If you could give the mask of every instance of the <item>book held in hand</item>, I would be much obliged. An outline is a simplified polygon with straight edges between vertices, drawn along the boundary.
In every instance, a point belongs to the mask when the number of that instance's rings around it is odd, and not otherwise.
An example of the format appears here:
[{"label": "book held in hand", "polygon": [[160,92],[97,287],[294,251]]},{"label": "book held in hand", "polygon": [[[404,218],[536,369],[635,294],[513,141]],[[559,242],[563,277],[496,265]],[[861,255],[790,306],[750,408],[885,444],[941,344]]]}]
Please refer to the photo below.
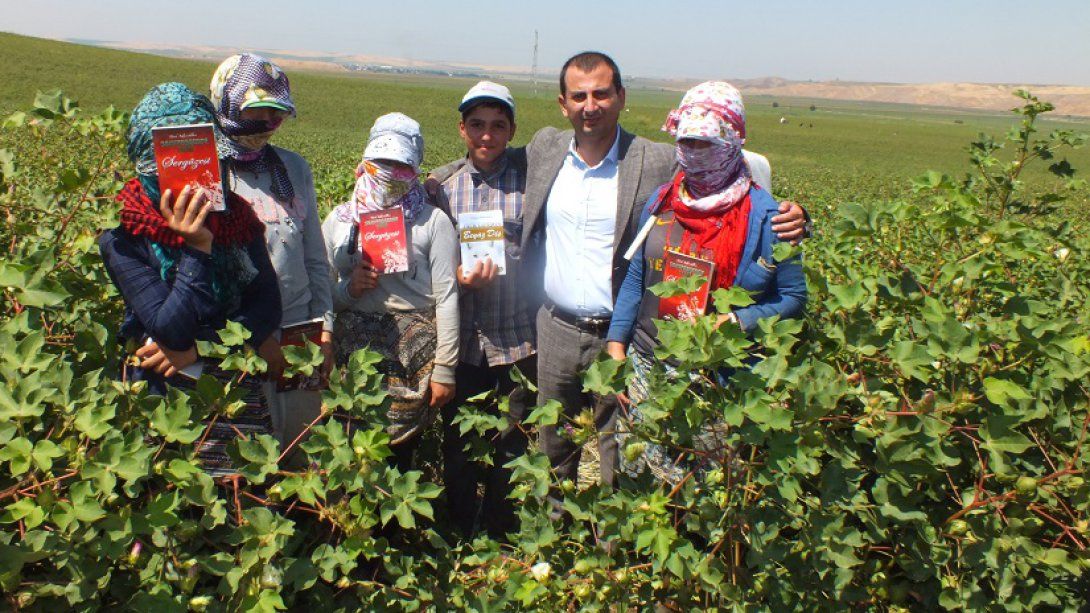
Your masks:
[{"label": "book held in hand", "polygon": [[[320,345],[324,321],[323,317],[284,325],[281,329],[280,344],[282,348],[295,346],[300,347],[305,346],[308,340],[313,343]],[[328,386],[328,382],[324,380],[317,369],[311,376],[298,375],[289,378],[281,377],[277,385],[277,391],[305,390],[316,391],[324,389]]]},{"label": "book held in hand", "polygon": [[704,277],[705,281],[693,292],[659,299],[659,318],[692,319],[705,313],[709,298],[710,282],[713,277],[715,266],[714,262],[667,249],[664,254],[662,274],[662,281],[673,281],[683,277],[696,276]]},{"label": "book held in hand", "polygon": [[503,211],[498,209],[484,211],[464,212],[458,216],[458,222],[462,269],[464,274],[473,269],[477,262],[490,258],[497,267],[499,275],[505,275],[505,234],[503,222]]},{"label": "book held in hand", "polygon": [[362,213],[359,222],[359,242],[363,258],[373,266],[379,274],[384,274],[407,271],[409,267],[408,240],[403,210],[399,207]]},{"label": "book held in hand", "polygon": [[158,127],[151,130],[161,192],[170,189],[176,196],[188,185],[206,190],[213,211],[222,211],[226,209],[224,191],[213,126],[209,123],[177,126]]}]

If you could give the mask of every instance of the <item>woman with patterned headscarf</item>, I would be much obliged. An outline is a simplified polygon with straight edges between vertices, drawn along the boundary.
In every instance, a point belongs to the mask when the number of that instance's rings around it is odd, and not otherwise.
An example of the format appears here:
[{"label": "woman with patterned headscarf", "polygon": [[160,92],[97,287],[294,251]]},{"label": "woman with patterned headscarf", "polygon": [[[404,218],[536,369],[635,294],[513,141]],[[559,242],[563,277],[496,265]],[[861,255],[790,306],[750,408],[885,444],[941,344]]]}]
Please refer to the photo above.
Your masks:
[{"label": "woman with patterned headscarf", "polygon": [[[778,239],[771,226],[771,217],[777,214],[778,203],[753,180],[741,150],[746,139],[745,110],[740,93],[727,82],[705,82],[687,91],[678,108],[670,112],[663,130],[674,136],[679,169],[672,181],[660,187],[651,198],[642,215],[641,228],[651,228],[633,258],[617,297],[607,339],[607,352],[620,361],[630,355],[635,375],[628,394],[635,406],[646,399],[648,375],[654,365],[660,313],[676,313],[678,317],[703,315],[700,303],[656,296],[649,288],[663,281],[664,260],[676,261],[693,269],[711,270],[708,291],[740,287],[753,295],[753,304],[717,314],[718,324],[736,326],[751,334],[760,319],[775,316],[787,318],[800,316],[808,295],[799,257],[775,262],[772,250]],[[683,473],[660,447],[650,444],[640,460],[623,462],[630,473],[646,464],[657,477],[676,482]],[[705,309],[715,311],[709,299]]]},{"label": "woman with patterned headscarf", "polygon": [[[366,347],[380,353],[384,358],[379,367],[386,376],[385,387],[391,399],[388,430],[398,467],[407,469],[420,434],[443,405],[453,397],[459,338],[459,319],[456,282],[454,271],[458,258],[458,239],[450,218],[428,203],[418,178],[425,145],[417,122],[401,113],[392,113],[379,117],[372,128],[362,160],[356,170],[356,184],[352,199],[334,209],[322,225],[334,277],[333,296],[337,313],[334,325],[335,351],[338,364],[346,364],[353,352]],[[373,264],[361,256],[359,242],[367,240],[354,231],[364,213],[400,207],[404,216],[408,239],[408,271],[378,275]]]},{"label": "woman with patterned headscarf", "polygon": [[[248,201],[264,226],[265,241],[279,283],[283,315],[280,326],[316,319],[323,319],[322,347],[326,357],[321,375],[326,376],[333,364],[331,337],[332,325],[332,300],[330,290],[330,275],[322,236],[312,173],[306,161],[298,154],[269,144],[269,140],[285,119],[296,114],[287,75],[274,63],[258,55],[245,53],[227,58],[216,70],[211,82],[211,99],[226,138],[228,187]],[[268,348],[271,376],[265,387],[275,431],[283,451],[293,442],[320,413],[321,401],[319,391],[303,389],[277,391],[276,378],[285,365],[280,346],[273,338]]]},{"label": "woman with patterned headscarf", "polygon": [[[216,122],[210,100],[179,83],[166,83],[153,88],[132,112],[127,133],[127,153],[136,168],[137,177],[127,182],[116,199],[121,203],[120,226],[104,233],[98,241],[106,269],[125,301],[125,313],[119,336],[124,345],[137,347],[138,368],[125,367],[127,379],[148,381],[152,390],[164,395],[166,383],[184,386],[189,384],[178,372],[198,362],[196,340],[216,340],[216,332],[229,318],[242,324],[251,332],[250,345],[262,348],[279,325],[281,315],[279,289],[262,237],[262,226],[249,205],[232,192],[227,194],[227,210],[212,213],[204,192],[187,187],[178,194],[160,190],[152,142],[153,127]],[[265,431],[268,417],[261,407],[232,424],[238,431]],[[222,454],[223,438],[214,432],[206,440],[203,451],[216,446],[214,463],[227,458]],[[217,145],[223,140],[217,129]]]}]

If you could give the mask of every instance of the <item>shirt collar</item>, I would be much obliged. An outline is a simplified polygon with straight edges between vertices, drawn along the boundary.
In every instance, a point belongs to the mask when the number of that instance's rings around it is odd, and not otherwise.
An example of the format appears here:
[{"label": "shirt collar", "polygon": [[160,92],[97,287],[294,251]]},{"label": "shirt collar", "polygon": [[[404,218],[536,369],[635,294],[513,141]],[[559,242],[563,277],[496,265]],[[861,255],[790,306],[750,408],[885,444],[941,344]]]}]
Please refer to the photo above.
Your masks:
[{"label": "shirt collar", "polygon": [[507,170],[509,163],[509,150],[505,149],[501,155],[497,160],[496,169],[487,174],[476,168],[471,159],[467,156],[467,168],[469,173],[475,178],[487,182],[501,175]]},{"label": "shirt collar", "polygon": [[581,157],[576,150],[575,145],[575,138],[573,137],[569,145],[569,154],[574,160],[578,164],[587,169],[592,170],[597,169],[607,162],[616,165],[619,159],[619,153],[620,127],[618,126],[613,143],[603,160],[593,167],[589,166]]}]

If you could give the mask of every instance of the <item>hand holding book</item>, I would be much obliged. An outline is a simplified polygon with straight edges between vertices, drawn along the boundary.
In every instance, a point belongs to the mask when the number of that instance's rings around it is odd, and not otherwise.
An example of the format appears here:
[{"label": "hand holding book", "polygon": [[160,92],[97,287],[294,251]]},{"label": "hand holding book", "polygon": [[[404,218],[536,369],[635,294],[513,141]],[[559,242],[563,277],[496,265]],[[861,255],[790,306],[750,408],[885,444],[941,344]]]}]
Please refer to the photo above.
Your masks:
[{"label": "hand holding book", "polygon": [[202,188],[193,188],[187,184],[176,197],[171,189],[163,191],[160,200],[160,211],[167,223],[168,227],[182,237],[190,248],[206,253],[210,253],[213,240],[213,233],[204,223],[207,216],[212,209],[207,193]]},{"label": "hand holding book", "polygon": [[471,264],[469,269],[464,269],[461,264],[458,266],[457,275],[459,283],[464,287],[475,289],[485,287],[492,283],[500,273],[500,268],[489,256],[482,260],[477,260]]}]

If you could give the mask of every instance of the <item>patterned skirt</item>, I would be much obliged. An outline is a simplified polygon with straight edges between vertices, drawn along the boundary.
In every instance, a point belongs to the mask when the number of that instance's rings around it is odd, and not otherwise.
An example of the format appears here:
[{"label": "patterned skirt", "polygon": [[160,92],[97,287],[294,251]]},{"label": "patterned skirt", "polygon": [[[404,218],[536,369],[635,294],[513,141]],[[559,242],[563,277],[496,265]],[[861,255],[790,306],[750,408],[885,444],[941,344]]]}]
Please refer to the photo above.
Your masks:
[{"label": "patterned skirt", "polygon": [[[728,444],[726,440],[727,426],[720,422],[713,422],[702,427],[700,433],[694,437],[693,448],[706,454],[698,457],[657,443],[646,442],[643,452],[632,460],[628,459],[624,453],[619,454],[620,469],[629,476],[636,477],[646,469],[657,479],[673,486],[682,480],[688,472],[693,471],[699,476],[720,465],[718,458],[725,457]],[[629,355],[634,373],[627,390],[631,404],[618,420],[618,448],[623,451],[634,426],[643,420],[638,406],[649,398],[649,374],[658,360],[630,348]],[[668,364],[663,364],[667,375],[672,378],[682,376],[679,372]]]},{"label": "patterned skirt", "polygon": [[389,424],[387,428],[392,445],[404,443],[419,435],[435,418],[437,412],[429,406],[431,377],[437,342],[437,332],[433,314],[425,311],[368,313],[344,311],[337,315],[333,326],[334,349],[337,364],[344,367],[355,351],[366,348],[379,353],[382,357],[377,368],[385,377],[383,386],[391,401],[387,414]]},{"label": "patterned skirt", "polygon": [[[246,405],[232,417],[221,415],[205,420],[208,429],[195,442],[197,457],[203,469],[214,478],[231,475],[237,472],[234,462],[227,453],[227,447],[235,439],[273,433],[268,403],[262,390],[261,379],[247,375],[237,385],[245,389],[244,401]],[[214,377],[222,384],[235,381],[239,373],[221,370],[215,361],[207,359],[203,361],[203,373]],[[169,386],[182,390],[188,395],[197,393],[196,380],[177,374],[169,380]],[[125,376],[139,380],[143,374],[125,365]]]}]

